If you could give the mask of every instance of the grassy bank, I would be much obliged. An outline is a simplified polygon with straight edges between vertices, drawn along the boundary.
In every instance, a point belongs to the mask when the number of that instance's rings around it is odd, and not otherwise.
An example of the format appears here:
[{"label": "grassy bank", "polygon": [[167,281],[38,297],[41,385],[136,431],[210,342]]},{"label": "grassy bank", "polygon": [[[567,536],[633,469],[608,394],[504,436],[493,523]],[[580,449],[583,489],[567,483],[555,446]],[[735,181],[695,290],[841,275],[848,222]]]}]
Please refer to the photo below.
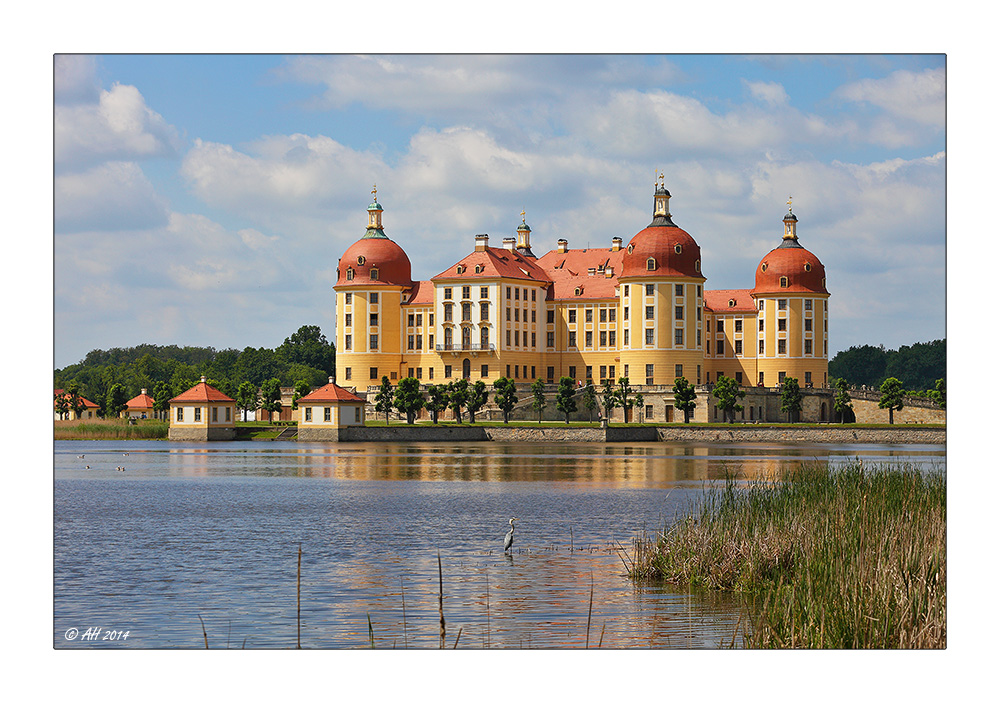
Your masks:
[{"label": "grassy bank", "polygon": [[630,570],[633,577],[743,592],[749,620],[743,635],[745,646],[761,648],[944,648],[946,644],[946,490],[944,473],[924,475],[915,470],[884,469],[859,463],[844,469],[810,468],[776,482],[755,482],[747,486],[729,480],[724,488],[709,489],[702,504],[677,525],[652,540],[639,544]]},{"label": "grassy bank", "polygon": [[54,440],[96,440],[100,439],[119,440],[144,440],[167,439],[169,426],[168,421],[142,420],[133,425],[122,419],[112,419],[104,420],[87,420],[63,421],[54,423]]}]

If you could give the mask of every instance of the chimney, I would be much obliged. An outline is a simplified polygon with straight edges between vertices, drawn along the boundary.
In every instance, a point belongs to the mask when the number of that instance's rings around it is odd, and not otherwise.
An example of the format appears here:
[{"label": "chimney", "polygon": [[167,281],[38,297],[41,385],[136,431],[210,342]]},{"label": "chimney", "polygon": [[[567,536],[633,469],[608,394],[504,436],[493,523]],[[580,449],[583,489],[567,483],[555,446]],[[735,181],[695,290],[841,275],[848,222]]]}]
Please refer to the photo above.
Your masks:
[{"label": "chimney", "polygon": [[615,252],[621,250],[622,246],[622,237],[613,237],[611,251]]},{"label": "chimney", "polygon": [[147,388],[141,388],[141,395],[147,395]]},{"label": "chimney", "polygon": [[482,252],[486,250],[488,246],[489,234],[477,234],[475,237],[475,252]]},{"label": "chimney", "polygon": [[503,239],[503,248],[512,251],[515,249],[516,242],[516,238],[511,237]]},{"label": "chimney", "polygon": [[604,269],[605,277],[608,278],[612,278],[613,276],[613,270],[611,267],[607,267]]},{"label": "chimney", "polygon": [[328,379],[328,383],[332,385],[333,383],[334,385],[334,378],[333,376],[329,376]]},{"label": "chimney", "polygon": [[200,378],[200,382],[202,383],[204,383],[206,382],[206,378],[203,374]]},{"label": "chimney", "polygon": [[558,239],[557,242],[557,253],[563,254],[568,251],[568,241],[565,239]]}]

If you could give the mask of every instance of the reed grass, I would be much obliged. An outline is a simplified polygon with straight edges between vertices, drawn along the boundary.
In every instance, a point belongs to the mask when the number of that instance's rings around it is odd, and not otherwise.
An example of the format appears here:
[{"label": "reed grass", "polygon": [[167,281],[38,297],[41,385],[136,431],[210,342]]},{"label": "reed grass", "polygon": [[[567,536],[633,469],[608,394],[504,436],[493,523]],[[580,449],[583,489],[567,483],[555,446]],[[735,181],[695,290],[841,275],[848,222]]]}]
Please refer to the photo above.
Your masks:
[{"label": "reed grass", "polygon": [[756,481],[742,485],[729,478],[724,487],[707,489],[702,501],[685,518],[653,539],[638,540],[630,573],[633,577],[739,592],[745,596],[748,624],[744,634],[744,646],[763,648],[944,648],[946,644],[946,486],[943,472],[925,474],[911,467],[895,468],[863,465],[860,461],[843,468],[811,466],[774,481]]},{"label": "reed grass", "polygon": [[54,440],[95,440],[99,439],[120,440],[147,440],[166,439],[168,435],[169,423],[165,421],[147,420],[140,421],[133,425],[122,419],[114,419],[102,420],[90,420],[61,421],[54,424]]}]

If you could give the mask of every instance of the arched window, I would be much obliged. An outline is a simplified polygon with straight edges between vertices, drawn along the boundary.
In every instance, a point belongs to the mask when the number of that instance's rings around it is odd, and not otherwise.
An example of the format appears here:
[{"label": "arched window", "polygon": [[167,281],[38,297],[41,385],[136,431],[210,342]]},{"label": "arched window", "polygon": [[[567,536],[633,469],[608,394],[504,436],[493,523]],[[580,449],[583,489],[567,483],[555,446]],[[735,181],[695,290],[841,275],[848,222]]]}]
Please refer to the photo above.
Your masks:
[{"label": "arched window", "polygon": [[349,267],[346,272],[346,280],[353,280],[354,278],[354,269]]},{"label": "arched window", "polygon": [[788,278],[784,276],[783,276],[781,277],[780,278],[780,287],[785,288],[789,287],[788,286]]},{"label": "arched window", "polygon": [[729,307],[735,307],[736,305],[736,300],[734,299],[729,299],[728,303]]},{"label": "arched window", "polygon": [[378,280],[379,278],[379,270],[376,268],[372,268],[370,271],[370,276],[371,280]]},{"label": "arched window", "polygon": [[656,269],[656,262],[653,257],[649,257],[646,261],[646,267],[648,271],[652,271]]},{"label": "arched window", "polygon": [[482,273],[483,268],[482,265],[477,265],[475,269],[475,273],[477,274]]},{"label": "arched window", "polygon": [[574,294],[578,296],[582,294],[582,289],[578,287],[574,289]]},{"label": "arched window", "polygon": [[700,259],[697,259],[695,263],[695,270],[696,272],[700,272]]},{"label": "arched window", "polygon": [[457,274],[461,274],[465,272],[465,266],[460,265],[456,267],[456,272]]},{"label": "arched window", "polygon": [[481,345],[480,345],[482,349],[489,349],[489,328],[485,326],[481,328]]}]

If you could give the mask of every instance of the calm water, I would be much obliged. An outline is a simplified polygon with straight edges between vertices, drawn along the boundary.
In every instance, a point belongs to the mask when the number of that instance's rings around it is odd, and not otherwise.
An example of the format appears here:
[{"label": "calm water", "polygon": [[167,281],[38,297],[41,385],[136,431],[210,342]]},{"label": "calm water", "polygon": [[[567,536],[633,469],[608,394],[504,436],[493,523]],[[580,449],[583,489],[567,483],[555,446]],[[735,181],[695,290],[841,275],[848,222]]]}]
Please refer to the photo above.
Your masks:
[{"label": "calm water", "polygon": [[[438,552],[441,556],[448,646],[464,648],[566,648],[586,645],[588,613],[593,588],[589,645],[602,647],[713,648],[733,640],[740,614],[734,597],[636,585],[627,578],[615,546],[661,527],[696,499],[707,483],[731,473],[761,478],[807,462],[866,460],[944,469],[945,447],[916,445],[766,445],[436,444],[216,443],[61,441],[54,444],[54,646],[58,648],[203,648],[202,617],[212,648],[295,648],[297,549],[302,547],[301,642],[307,648],[369,647],[369,616],[376,647],[438,647]],[[87,628],[129,632],[127,640],[83,641]],[[501,543],[510,517],[518,517],[513,554],[504,556]],[[81,636],[67,640],[69,629],[77,628]]]}]

